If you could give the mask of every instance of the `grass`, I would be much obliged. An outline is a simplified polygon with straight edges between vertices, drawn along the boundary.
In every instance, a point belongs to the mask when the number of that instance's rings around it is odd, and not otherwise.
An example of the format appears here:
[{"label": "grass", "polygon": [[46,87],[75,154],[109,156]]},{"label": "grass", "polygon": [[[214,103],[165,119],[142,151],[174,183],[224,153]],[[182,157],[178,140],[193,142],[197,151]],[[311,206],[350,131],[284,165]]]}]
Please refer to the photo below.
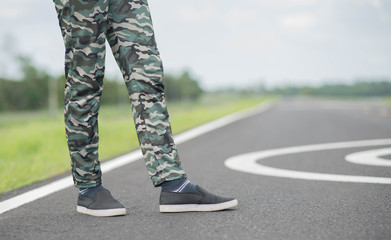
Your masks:
[{"label": "grass", "polygon": [[391,106],[391,97],[387,97],[385,100],[386,104],[390,106]]},{"label": "grass", "polygon": [[[50,118],[47,112],[33,112],[27,113],[0,114],[0,134],[2,141],[0,145],[0,193],[8,191],[69,171],[70,167],[69,153],[67,148],[62,114],[60,113],[54,118]],[[266,98],[252,97],[207,96],[196,102],[167,103],[174,134],[178,133],[234,112],[256,105]],[[99,124],[100,146],[99,150],[100,158],[103,161],[138,148],[138,142],[137,137],[131,116],[130,106],[102,106],[99,117]]]}]

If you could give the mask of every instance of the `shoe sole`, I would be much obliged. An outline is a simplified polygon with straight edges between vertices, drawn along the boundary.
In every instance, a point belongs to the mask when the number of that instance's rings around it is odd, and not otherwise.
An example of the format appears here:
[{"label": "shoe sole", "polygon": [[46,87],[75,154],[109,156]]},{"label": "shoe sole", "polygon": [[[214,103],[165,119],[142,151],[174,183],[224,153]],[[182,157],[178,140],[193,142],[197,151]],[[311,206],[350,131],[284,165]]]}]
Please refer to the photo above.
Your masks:
[{"label": "shoe sole", "polygon": [[160,212],[164,213],[173,212],[201,212],[218,211],[231,208],[237,206],[239,202],[235,199],[233,200],[216,204],[188,204],[168,205],[160,205]]},{"label": "shoe sole", "polygon": [[85,207],[81,206],[77,206],[77,212],[84,214],[85,214],[98,217],[104,217],[119,216],[126,215],[126,210],[125,208],[109,209],[99,210],[93,209],[89,209]]}]

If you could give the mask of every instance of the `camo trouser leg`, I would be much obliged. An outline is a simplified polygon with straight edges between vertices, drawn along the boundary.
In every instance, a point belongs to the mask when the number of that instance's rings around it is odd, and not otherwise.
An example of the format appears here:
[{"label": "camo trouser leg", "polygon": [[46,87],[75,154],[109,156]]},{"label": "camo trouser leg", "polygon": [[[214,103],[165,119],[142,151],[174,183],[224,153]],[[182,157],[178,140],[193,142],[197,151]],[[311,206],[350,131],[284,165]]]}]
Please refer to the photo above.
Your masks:
[{"label": "camo trouser leg", "polygon": [[165,181],[185,177],[172,136],[171,129],[164,97],[164,86],[162,81],[163,69],[154,38],[153,29],[147,2],[142,0],[54,0],[65,45],[65,75],[66,79],[65,94],[65,122],[67,139],[72,165],[72,172],[75,186],[82,188],[95,186],[101,183],[101,172],[98,151],[98,115],[103,87],[105,52],[105,40],[107,36],[115,56],[123,74],[129,93],[136,129],[146,165],[154,185],[158,186]]},{"label": "camo trouser leg", "polygon": [[163,72],[163,68],[155,40],[153,27],[147,0],[110,0],[109,8],[107,37],[115,58],[122,72],[128,91],[138,138],[148,172],[152,179],[153,184],[157,186],[167,180],[172,180],[185,177],[185,173],[181,166],[176,146],[173,139],[171,128],[164,95]]}]

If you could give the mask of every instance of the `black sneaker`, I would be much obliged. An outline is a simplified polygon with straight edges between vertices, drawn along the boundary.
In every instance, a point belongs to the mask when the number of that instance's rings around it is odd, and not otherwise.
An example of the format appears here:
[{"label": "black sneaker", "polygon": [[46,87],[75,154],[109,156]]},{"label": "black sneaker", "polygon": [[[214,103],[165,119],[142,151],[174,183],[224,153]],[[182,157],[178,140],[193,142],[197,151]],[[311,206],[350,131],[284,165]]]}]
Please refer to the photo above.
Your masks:
[{"label": "black sneaker", "polygon": [[106,189],[102,189],[97,192],[93,198],[90,198],[86,196],[79,194],[78,198],[77,207],[77,212],[94,216],[102,217],[113,216],[118,216],[126,214],[126,209],[123,205],[113,198],[110,192]]},{"label": "black sneaker", "polygon": [[217,211],[226,209],[234,207],[238,205],[238,201],[234,198],[230,198],[218,196],[208,192],[201,187],[197,186],[197,192],[185,193],[178,192],[161,191],[160,198],[160,212],[179,212],[202,211]]}]

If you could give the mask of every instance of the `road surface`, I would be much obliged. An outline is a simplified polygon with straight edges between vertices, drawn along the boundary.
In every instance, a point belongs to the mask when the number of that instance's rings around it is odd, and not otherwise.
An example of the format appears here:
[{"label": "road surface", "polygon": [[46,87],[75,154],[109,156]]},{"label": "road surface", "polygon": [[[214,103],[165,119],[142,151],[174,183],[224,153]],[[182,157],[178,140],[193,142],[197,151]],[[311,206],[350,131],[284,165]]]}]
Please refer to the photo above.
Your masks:
[{"label": "road surface", "polygon": [[[305,99],[286,99],[275,104],[268,110],[242,119],[201,135],[178,145],[181,159],[190,180],[213,192],[236,197],[239,201],[239,206],[232,210],[208,213],[190,213],[168,214],[159,213],[158,206],[159,189],[153,188],[142,161],[138,160],[104,174],[103,183],[127,208],[128,213],[125,217],[96,218],[76,213],[77,190],[70,187],[3,213],[0,217],[0,239],[9,239],[301,239],[391,239],[391,184],[387,183],[391,178],[391,167],[386,165],[391,158],[390,145],[391,131],[391,108],[371,103]],[[241,156],[246,156],[239,165],[243,167],[251,153],[262,153],[279,153],[256,158],[248,171],[226,167],[226,160]],[[293,176],[277,175],[252,172],[258,165],[299,174]],[[1,201],[45,184],[48,180],[0,196]],[[380,165],[350,162],[344,158],[353,154],[353,159],[380,161]],[[341,181],[338,176],[366,177],[363,182]],[[332,176],[327,180],[305,178],[306,174]],[[382,183],[364,181],[373,178],[386,180]],[[320,146],[315,151],[302,151],[315,146]],[[347,142],[354,145],[343,145]]]}]

